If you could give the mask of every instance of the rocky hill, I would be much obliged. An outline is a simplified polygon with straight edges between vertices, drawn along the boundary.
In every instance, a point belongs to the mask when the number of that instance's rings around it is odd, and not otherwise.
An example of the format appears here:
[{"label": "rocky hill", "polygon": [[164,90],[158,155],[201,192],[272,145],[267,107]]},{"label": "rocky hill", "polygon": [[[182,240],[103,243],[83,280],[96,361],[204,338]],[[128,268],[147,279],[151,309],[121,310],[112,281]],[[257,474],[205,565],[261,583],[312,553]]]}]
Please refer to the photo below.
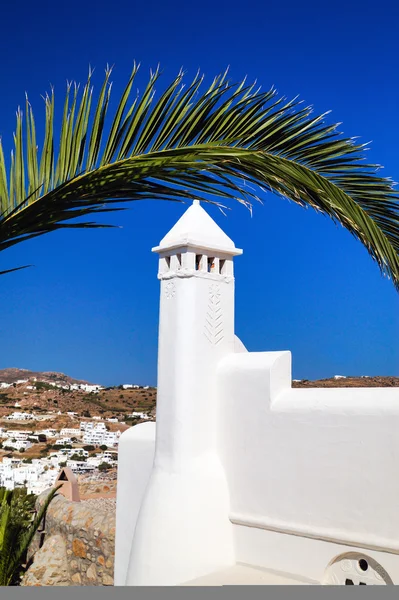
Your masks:
[{"label": "rocky hill", "polygon": [[38,380],[50,383],[69,384],[87,384],[87,381],[72,378],[62,373],[54,372],[38,372],[25,369],[15,368],[7,368],[3,369],[0,369],[0,382],[11,383],[15,383],[16,381],[36,378]]},{"label": "rocky hill", "polygon": [[399,387],[399,377],[391,376],[381,376],[369,377],[365,376],[361,377],[355,376],[335,376],[335,377],[324,379],[311,381],[306,379],[297,381],[293,381],[292,385],[294,388],[335,387]]},{"label": "rocky hill", "polygon": [[[147,413],[151,416],[155,416],[156,389],[149,387],[123,390],[121,385],[102,389],[98,392],[93,392],[82,389],[64,389],[69,385],[78,384],[88,385],[87,381],[77,380],[61,373],[47,372],[38,372],[21,369],[0,369],[0,381],[9,385],[0,390],[0,419],[11,412],[17,410],[26,412],[47,413],[53,413],[55,418],[65,420],[67,412],[76,412],[79,417],[100,416],[104,418],[117,417],[121,420],[128,420],[127,415],[134,411]],[[62,413],[62,417],[55,417],[60,412]],[[65,423],[61,426],[69,426]]]}]

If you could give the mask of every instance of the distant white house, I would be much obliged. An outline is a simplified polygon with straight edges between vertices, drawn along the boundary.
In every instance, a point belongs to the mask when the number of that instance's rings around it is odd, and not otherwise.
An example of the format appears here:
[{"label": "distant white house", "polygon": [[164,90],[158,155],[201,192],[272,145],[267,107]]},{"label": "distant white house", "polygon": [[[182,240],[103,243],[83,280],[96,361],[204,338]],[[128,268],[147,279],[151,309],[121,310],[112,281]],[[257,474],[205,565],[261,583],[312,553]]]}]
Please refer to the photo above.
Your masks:
[{"label": "distant white house", "polygon": [[118,453],[114,451],[109,451],[109,450],[103,452],[102,456],[105,462],[112,464],[117,463],[118,457]]},{"label": "distant white house", "polygon": [[109,422],[114,423],[118,423],[118,419],[116,418],[107,418],[106,421]]},{"label": "distant white house", "polygon": [[67,463],[67,467],[71,468],[72,472],[78,473],[94,471],[95,467],[96,466],[85,461],[80,461],[68,460]]},{"label": "distant white house", "polygon": [[94,429],[89,429],[84,432],[83,442],[90,445],[95,445],[99,446],[104,445],[111,447],[117,445],[119,441],[120,432],[109,432],[107,431],[104,423],[100,423],[93,428]]},{"label": "distant white house", "polygon": [[38,431],[35,432],[36,435],[40,435],[41,434],[46,436],[47,437],[57,437],[59,436],[59,432],[55,429],[53,428],[50,428],[46,429]]},{"label": "distant white house", "polygon": [[65,437],[58,439],[55,443],[55,445],[60,446],[71,445],[72,443],[72,442],[71,438],[67,437]]},{"label": "distant white house", "polygon": [[33,435],[33,432],[31,431],[7,430],[3,432],[3,436],[8,438],[9,439],[17,439],[15,440],[22,441],[27,440],[27,438]]},{"label": "distant white house", "polygon": [[14,438],[9,438],[5,444],[4,443],[4,447],[12,448],[18,451],[30,449],[28,448],[32,447],[32,443],[27,440],[17,440]]},{"label": "distant white house", "polygon": [[81,436],[82,433],[80,429],[72,428],[64,428],[60,430],[60,435],[63,436],[73,436],[71,437]]},{"label": "distant white house", "polygon": [[105,388],[99,385],[83,384],[71,384],[69,387],[70,390],[79,391],[84,391],[88,393],[97,393],[101,390]]},{"label": "distant white house", "polygon": [[20,412],[14,412],[6,417],[7,420],[21,421],[26,420],[32,420],[36,418],[34,414],[30,413]]},{"label": "distant white house", "polygon": [[150,416],[147,414],[146,413],[133,411],[129,416],[133,417],[134,418],[138,418],[146,420],[150,419]]}]

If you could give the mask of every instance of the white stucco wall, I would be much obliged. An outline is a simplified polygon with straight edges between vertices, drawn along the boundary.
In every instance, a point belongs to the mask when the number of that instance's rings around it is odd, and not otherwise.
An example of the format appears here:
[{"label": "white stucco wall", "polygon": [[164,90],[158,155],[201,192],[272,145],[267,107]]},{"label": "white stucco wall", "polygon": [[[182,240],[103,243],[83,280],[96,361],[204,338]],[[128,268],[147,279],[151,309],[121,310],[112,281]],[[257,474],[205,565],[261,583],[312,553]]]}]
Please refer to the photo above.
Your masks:
[{"label": "white stucco wall", "polygon": [[116,586],[125,585],[133,537],[138,515],[153,464],[154,457],[156,424],[152,421],[131,427],[120,436],[118,458],[117,495],[114,581]]},{"label": "white stucco wall", "polygon": [[[291,356],[289,352],[233,354],[222,360],[219,369],[220,434],[219,451],[229,485],[230,499],[230,520],[234,523],[237,560],[286,571],[295,567],[295,555],[300,575],[318,578],[321,569],[313,569],[318,545],[306,542],[309,552],[314,551],[306,558],[307,572],[303,556],[298,558],[300,536],[385,552],[399,553],[399,513],[397,506],[399,487],[397,468],[399,461],[399,388],[291,389]],[[284,546],[278,553],[274,539]],[[330,554],[337,550],[330,544]]]}]

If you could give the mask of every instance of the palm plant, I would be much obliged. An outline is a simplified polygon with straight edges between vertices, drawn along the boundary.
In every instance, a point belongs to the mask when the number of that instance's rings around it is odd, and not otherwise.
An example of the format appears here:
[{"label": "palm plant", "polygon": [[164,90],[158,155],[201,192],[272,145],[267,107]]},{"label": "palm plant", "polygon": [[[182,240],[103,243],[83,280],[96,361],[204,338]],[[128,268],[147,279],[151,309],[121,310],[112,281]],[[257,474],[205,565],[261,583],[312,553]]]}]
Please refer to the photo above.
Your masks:
[{"label": "palm plant", "polygon": [[18,109],[11,162],[8,170],[0,144],[0,251],[25,240],[62,228],[101,227],[97,222],[76,222],[74,218],[121,209],[120,202],[148,199],[174,200],[203,199],[221,203],[234,199],[249,205],[258,198],[257,190],[271,191],[304,207],[309,206],[341,224],[363,244],[380,269],[399,288],[399,203],[392,181],[377,174],[378,166],[363,162],[365,146],[337,132],[338,125],[325,123],[326,114],[312,117],[312,108],[304,106],[296,99],[290,101],[278,96],[275,90],[262,91],[244,80],[239,84],[230,84],[225,73],[216,77],[208,89],[202,91],[203,77],[198,74],[185,88],[181,71],[159,96],[154,91],[160,75],[159,68],[151,74],[147,85],[141,94],[131,94],[139,66],[135,65],[112,118],[108,122],[111,87],[111,69],[107,68],[100,92],[94,102],[91,70],[82,91],[77,85],[68,84],[61,123],[59,140],[56,145],[54,129],[55,91],[45,97],[45,128],[43,145],[39,154],[33,111],[27,99],[25,117]]},{"label": "palm plant", "polygon": [[11,491],[0,487],[0,586],[18,585],[23,571],[23,567],[29,547],[50,503],[61,486],[60,484],[49,493],[35,517],[32,517],[35,496],[21,494],[26,490],[15,490]]}]

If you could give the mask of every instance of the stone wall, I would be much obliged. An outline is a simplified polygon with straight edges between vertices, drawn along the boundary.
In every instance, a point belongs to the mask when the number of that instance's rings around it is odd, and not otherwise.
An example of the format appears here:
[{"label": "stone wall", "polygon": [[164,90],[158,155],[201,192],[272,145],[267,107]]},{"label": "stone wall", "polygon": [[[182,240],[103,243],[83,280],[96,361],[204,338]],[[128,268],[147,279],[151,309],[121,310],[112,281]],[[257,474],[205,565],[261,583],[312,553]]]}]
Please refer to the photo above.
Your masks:
[{"label": "stone wall", "polygon": [[[23,578],[22,585],[27,586],[53,585],[58,586],[70,585],[87,586],[106,586],[113,585],[114,577],[115,515],[114,510],[109,510],[84,502],[72,502],[57,494],[51,503],[48,509],[45,521],[32,544],[30,550],[33,562]],[[48,492],[44,492],[37,500],[37,507],[41,505]]]}]

